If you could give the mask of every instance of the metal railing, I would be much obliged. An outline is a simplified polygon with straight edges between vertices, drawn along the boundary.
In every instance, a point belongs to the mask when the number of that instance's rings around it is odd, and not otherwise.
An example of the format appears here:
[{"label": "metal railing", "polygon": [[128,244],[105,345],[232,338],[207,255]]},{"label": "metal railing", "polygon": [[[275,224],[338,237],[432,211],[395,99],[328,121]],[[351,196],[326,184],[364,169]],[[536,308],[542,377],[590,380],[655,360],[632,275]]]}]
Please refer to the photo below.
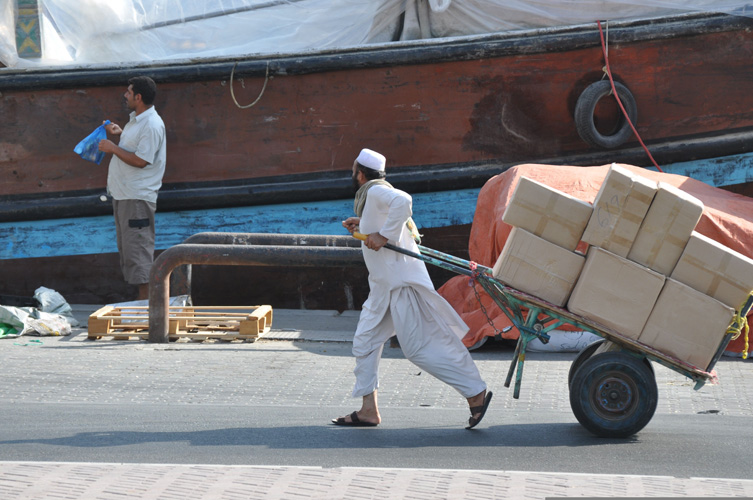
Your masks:
[{"label": "metal railing", "polygon": [[149,293],[149,342],[168,343],[170,275],[180,265],[266,266],[309,267],[340,267],[364,265],[359,242],[350,236],[336,236],[293,234],[241,233],[199,233],[186,239],[183,243],[169,248],[160,254],[153,264],[150,274]]}]

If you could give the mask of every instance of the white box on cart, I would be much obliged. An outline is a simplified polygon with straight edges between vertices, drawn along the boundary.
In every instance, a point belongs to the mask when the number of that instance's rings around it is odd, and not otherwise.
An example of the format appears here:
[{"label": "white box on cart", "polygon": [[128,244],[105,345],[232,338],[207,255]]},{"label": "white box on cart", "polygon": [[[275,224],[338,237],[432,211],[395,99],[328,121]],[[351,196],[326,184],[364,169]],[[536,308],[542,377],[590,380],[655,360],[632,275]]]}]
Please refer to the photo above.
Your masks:
[{"label": "white box on cart", "polygon": [[493,276],[511,287],[535,296],[560,307],[565,304],[577,279],[585,260],[585,256],[558,246],[523,229],[514,226],[493,268]]},{"label": "white box on cart", "polygon": [[584,242],[603,248],[621,257],[627,257],[631,247],[657,190],[657,182],[633,173],[629,169],[613,164],[610,168],[594,200],[594,209],[582,238]]},{"label": "white box on cart", "polygon": [[734,309],[684,284],[670,278],[666,282],[653,310],[638,340],[643,343],[701,369],[706,370],[718,348],[734,315]]},{"label": "white box on cart", "polygon": [[522,176],[518,181],[510,201],[502,217],[503,222],[520,228],[568,250],[575,250],[582,236],[593,210],[592,205],[547,185],[535,181]]},{"label": "white box on cart", "polygon": [[586,261],[568,302],[568,308],[571,312],[583,316],[633,339],[638,339],[662,289],[666,277],[661,274],[600,248],[591,246],[588,251]]},{"label": "white box on cart", "polygon": [[669,184],[661,182],[650,208],[643,221],[628,255],[629,259],[668,276],[670,276],[703,212],[703,203],[691,195]]},{"label": "white box on cart", "polygon": [[683,253],[673,271],[671,277],[737,310],[745,301],[753,289],[753,260],[697,232],[693,232],[687,244]]}]

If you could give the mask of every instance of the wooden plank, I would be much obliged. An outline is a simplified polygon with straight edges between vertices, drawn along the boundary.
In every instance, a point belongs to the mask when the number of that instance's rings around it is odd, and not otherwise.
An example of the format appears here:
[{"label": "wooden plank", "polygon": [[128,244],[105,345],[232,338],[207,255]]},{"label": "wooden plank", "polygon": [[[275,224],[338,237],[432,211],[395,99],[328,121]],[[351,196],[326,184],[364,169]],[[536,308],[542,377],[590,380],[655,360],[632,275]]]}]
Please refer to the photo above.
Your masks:
[{"label": "wooden plank", "polygon": [[245,321],[241,321],[240,326],[240,333],[245,335],[258,336],[268,332],[271,328],[272,318],[272,310],[271,306],[259,306]]},{"label": "wooden plank", "polygon": [[110,333],[111,324],[112,324],[110,319],[102,319],[102,316],[105,316],[111,313],[115,309],[111,306],[104,306],[89,316],[88,323],[88,339],[94,339],[99,338],[98,335],[106,335]]},{"label": "wooden plank", "polygon": [[[170,306],[168,322],[168,334],[170,339],[186,338],[194,340],[218,339],[225,340],[255,340],[258,336],[271,330],[272,318],[272,307],[268,305],[256,306]],[[125,315],[126,310],[132,312],[130,307],[120,307],[106,306],[93,313],[89,319],[89,339],[98,339],[104,336],[111,336],[116,340],[127,340],[133,337],[143,339],[148,338],[148,312],[146,306],[134,306],[144,311],[134,315]],[[226,312],[222,309],[245,312]],[[200,308],[200,313],[194,310]]]}]

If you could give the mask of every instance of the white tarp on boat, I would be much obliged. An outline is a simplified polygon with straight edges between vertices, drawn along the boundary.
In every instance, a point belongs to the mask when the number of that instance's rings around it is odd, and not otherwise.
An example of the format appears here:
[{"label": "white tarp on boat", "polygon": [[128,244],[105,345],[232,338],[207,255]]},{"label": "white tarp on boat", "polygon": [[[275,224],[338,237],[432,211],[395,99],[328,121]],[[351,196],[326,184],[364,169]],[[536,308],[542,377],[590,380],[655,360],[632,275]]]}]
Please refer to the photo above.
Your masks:
[{"label": "white tarp on boat", "polygon": [[[12,68],[58,65],[116,64],[218,57],[287,54],[316,50],[354,47],[384,42],[480,34],[535,28],[580,24],[601,20],[615,20],[702,11],[750,14],[740,0],[374,0],[36,0],[38,14],[28,0],[3,0],[0,9],[0,63]],[[19,58],[17,51],[17,35],[32,29],[35,21],[39,23],[40,58]]]}]

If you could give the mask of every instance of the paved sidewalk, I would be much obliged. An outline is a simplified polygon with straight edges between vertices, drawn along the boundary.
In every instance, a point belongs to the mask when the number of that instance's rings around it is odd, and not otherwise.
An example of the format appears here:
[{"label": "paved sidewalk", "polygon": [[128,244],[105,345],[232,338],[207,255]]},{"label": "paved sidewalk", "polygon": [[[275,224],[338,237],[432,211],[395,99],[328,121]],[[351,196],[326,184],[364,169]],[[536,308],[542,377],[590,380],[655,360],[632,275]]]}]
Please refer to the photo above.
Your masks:
[{"label": "paved sidewalk", "polygon": [[[143,341],[86,340],[85,328],[77,328],[70,337],[24,337],[0,341],[0,354],[5,372],[17,374],[14,384],[0,385],[0,400],[9,403],[130,401],[137,403],[238,404],[313,405],[349,407],[353,401],[341,389],[352,382],[351,365],[320,360],[327,351],[346,354],[358,316],[357,312],[274,310],[273,334],[256,342],[178,342],[154,345]],[[580,497],[753,497],[753,480],[529,472],[525,471],[322,467],[31,462],[3,462],[0,456],[0,500],[46,500],[52,498],[76,500],[155,499],[318,499],[373,498],[386,499],[468,499]],[[661,366],[655,373],[662,393],[656,414],[719,412],[729,415],[753,415],[753,363],[726,359],[718,365],[722,383],[693,392],[692,382]],[[525,392],[514,403],[516,412],[569,409],[568,391],[560,389],[574,354],[540,353],[530,357],[546,359],[546,363],[526,363],[525,384],[538,390]],[[407,379],[412,366],[400,358],[387,355],[384,380],[397,389],[379,396],[383,407],[415,407],[427,403],[436,408],[461,408],[464,404],[451,389],[432,383],[429,377]],[[503,380],[509,364],[500,360],[501,352],[478,356],[477,363],[488,380]],[[55,372],[55,385],[41,385],[27,367],[45,363],[67,367]],[[114,370],[137,375],[141,381],[136,387],[114,383],[100,376]],[[155,371],[154,355],[160,351],[182,351],[169,370]],[[282,369],[261,371],[244,363],[226,364],[245,356],[252,350],[259,365]],[[75,306],[74,311],[83,323],[95,306]],[[195,378],[188,392],[174,390],[189,373]],[[495,408],[512,408],[512,397],[495,398]],[[250,381],[241,387],[225,383],[234,377]]]},{"label": "paved sidewalk", "polygon": [[531,499],[589,497],[753,497],[753,481],[703,478],[676,478],[664,476],[597,475],[508,471],[293,467],[76,463],[48,463],[0,462],[0,498],[7,500],[45,500],[53,498],[76,500],[170,500],[329,499],[422,500],[449,499]]}]

